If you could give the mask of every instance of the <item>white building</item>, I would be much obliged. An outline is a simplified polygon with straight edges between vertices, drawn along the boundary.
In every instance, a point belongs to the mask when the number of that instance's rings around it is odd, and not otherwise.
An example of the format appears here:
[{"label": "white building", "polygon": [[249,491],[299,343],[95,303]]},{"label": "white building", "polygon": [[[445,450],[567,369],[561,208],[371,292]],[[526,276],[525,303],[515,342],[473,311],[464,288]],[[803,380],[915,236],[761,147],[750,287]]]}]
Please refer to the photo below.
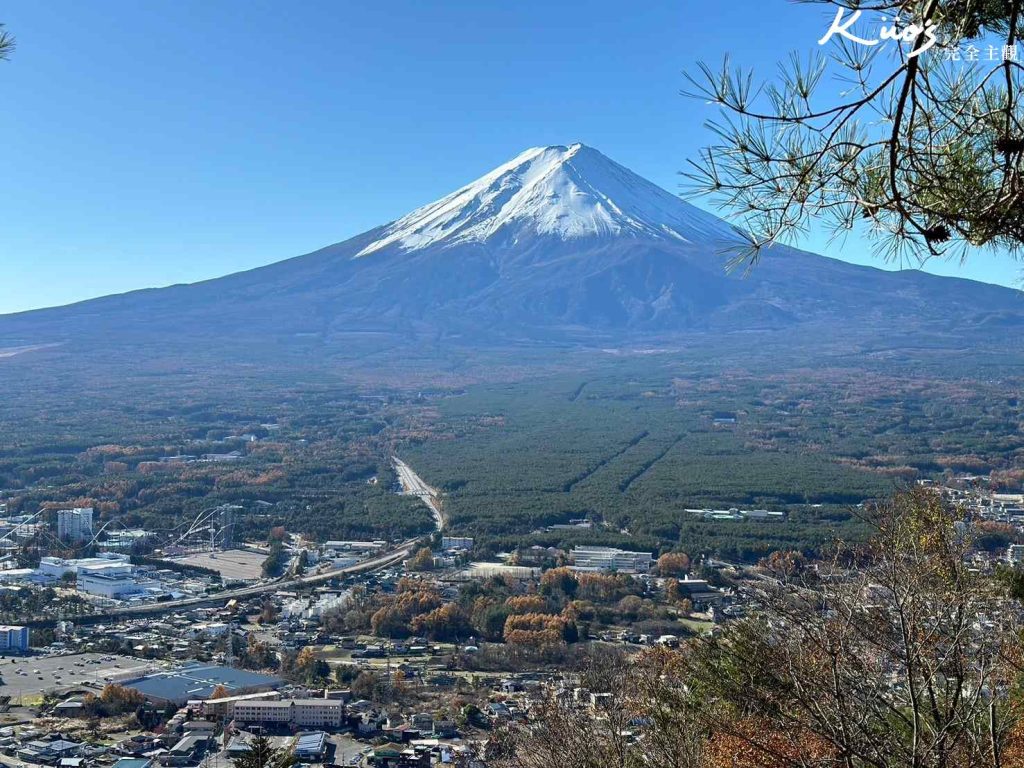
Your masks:
[{"label": "white building", "polygon": [[126,552],[132,550],[137,543],[145,541],[152,537],[151,532],[141,530],[124,530],[108,531],[104,540],[99,545],[106,551],[122,551]]},{"label": "white building", "polygon": [[591,546],[592,547],[577,546],[570,551],[569,558],[574,570],[585,571],[612,571],[622,573],[649,573],[653,558],[651,552],[637,552],[621,550],[616,548]]},{"label": "white building", "polygon": [[136,569],[131,563],[128,555],[117,553],[103,553],[95,558],[67,559],[52,557],[43,557],[35,572],[34,581],[46,583],[59,580],[67,575],[73,575],[76,579],[77,590],[83,593],[113,599],[122,599],[159,590],[159,585],[151,580],[138,578]]},{"label": "white building", "polygon": [[307,598],[298,598],[287,601],[282,605],[281,615],[285,619],[318,619],[330,610],[343,608],[349,603],[351,594],[348,590],[338,594],[327,594],[319,596],[316,600],[311,601]]},{"label": "white building", "polygon": [[344,721],[344,702],[336,699],[293,699],[280,701],[252,700],[238,700],[231,707],[231,717],[235,720],[246,724],[265,723],[287,724],[302,727],[339,728]]},{"label": "white building", "polygon": [[1007,549],[1006,558],[1009,563],[1013,565],[1017,565],[1024,562],[1024,545],[1016,544],[1010,544]]},{"label": "white building", "polygon": [[106,569],[111,573],[118,573],[131,568],[129,555],[114,553],[103,553],[95,558],[65,559],[54,557],[42,557],[36,572],[41,581],[53,581],[61,579],[65,574],[71,574],[77,577],[83,569],[90,569],[95,573]]},{"label": "white building", "polygon": [[100,570],[96,571],[84,570],[79,573],[76,584],[77,591],[83,593],[111,599],[124,599],[135,596],[140,596],[157,587],[154,583],[147,580],[139,580],[136,576],[133,568],[129,565],[127,570],[119,572],[109,570]]},{"label": "white building", "polygon": [[28,651],[30,642],[30,632],[29,628],[24,626],[0,625],[0,650],[5,650]]},{"label": "white building", "polygon": [[37,576],[37,570],[29,568],[17,568],[13,569],[8,569],[0,570],[0,583],[5,584],[25,583],[35,581]]},{"label": "white building", "polygon": [[188,634],[194,637],[203,636],[212,638],[225,635],[230,630],[230,625],[224,622],[207,622],[193,625],[187,630]]},{"label": "white building", "polygon": [[444,536],[442,539],[442,550],[472,550],[474,545],[474,539],[471,537],[464,537]]},{"label": "white building", "polygon": [[57,511],[57,526],[58,538],[64,541],[78,542],[87,541],[93,537],[93,507],[80,508],[62,509]]},{"label": "white building", "polygon": [[369,541],[348,541],[332,540],[324,543],[323,547],[325,551],[349,551],[372,552],[382,550],[387,546],[387,542],[381,540]]}]

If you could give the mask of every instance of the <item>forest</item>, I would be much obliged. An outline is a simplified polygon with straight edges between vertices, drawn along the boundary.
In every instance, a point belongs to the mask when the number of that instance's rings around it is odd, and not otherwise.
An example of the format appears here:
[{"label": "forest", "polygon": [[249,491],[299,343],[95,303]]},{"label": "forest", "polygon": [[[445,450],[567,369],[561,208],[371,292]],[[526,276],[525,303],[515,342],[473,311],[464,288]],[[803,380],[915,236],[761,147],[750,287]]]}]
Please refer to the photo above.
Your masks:
[{"label": "forest", "polygon": [[[775,550],[813,551],[862,534],[857,505],[924,478],[982,473],[1007,490],[1019,488],[1024,477],[1020,367],[1013,356],[973,350],[848,350],[780,359],[759,350],[753,342],[718,348],[706,341],[700,347],[629,354],[569,352],[526,357],[496,352],[446,360],[432,387],[403,371],[325,370],[295,376],[285,370],[226,366],[189,372],[149,370],[143,365],[130,376],[110,378],[102,367],[64,371],[65,391],[41,386],[40,373],[15,358],[6,362],[9,407],[0,412],[0,500],[11,514],[43,512],[41,521],[53,523],[54,509],[70,504],[93,505],[108,530],[143,527],[167,543],[201,511],[223,503],[237,504],[235,537],[263,542],[273,527],[314,539],[404,539],[432,531],[431,515],[417,500],[398,495],[390,458],[397,454],[442,493],[451,531],[475,537],[479,556],[525,547],[598,543],[660,552],[674,549],[752,562]],[[785,513],[780,521],[708,520],[688,509],[763,509]],[[585,518],[590,527],[550,528]],[[203,456],[233,454],[232,460],[204,461]],[[52,537],[41,536],[40,549],[53,548]]]},{"label": "forest", "polygon": [[[809,553],[837,539],[862,536],[857,506],[924,478],[991,472],[1009,487],[1020,487],[1024,462],[1021,407],[1011,379],[978,380],[954,369],[940,375],[900,364],[850,367],[702,370],[666,355],[662,359],[602,366],[575,376],[561,375],[479,387],[443,401],[433,438],[402,448],[402,457],[446,494],[446,510],[455,529],[478,536],[496,552],[528,543],[563,547],[578,542],[653,549],[672,547],[750,561],[778,549],[800,549]],[[782,522],[708,521],[686,510],[694,509],[774,509],[787,513]],[[593,527],[549,530],[549,526],[586,518]]]}]

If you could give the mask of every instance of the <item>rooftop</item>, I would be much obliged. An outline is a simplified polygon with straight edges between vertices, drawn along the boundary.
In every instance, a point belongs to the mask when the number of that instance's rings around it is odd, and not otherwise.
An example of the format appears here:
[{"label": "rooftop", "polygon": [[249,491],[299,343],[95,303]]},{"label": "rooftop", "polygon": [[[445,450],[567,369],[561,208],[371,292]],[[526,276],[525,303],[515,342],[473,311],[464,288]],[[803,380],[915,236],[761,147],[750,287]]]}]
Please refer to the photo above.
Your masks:
[{"label": "rooftop", "polygon": [[225,666],[193,664],[170,672],[163,672],[147,676],[137,680],[126,682],[125,686],[138,691],[148,697],[172,701],[185,701],[189,699],[208,699],[217,686],[222,686],[230,692],[240,692],[249,689],[273,687],[280,683],[280,678]]}]

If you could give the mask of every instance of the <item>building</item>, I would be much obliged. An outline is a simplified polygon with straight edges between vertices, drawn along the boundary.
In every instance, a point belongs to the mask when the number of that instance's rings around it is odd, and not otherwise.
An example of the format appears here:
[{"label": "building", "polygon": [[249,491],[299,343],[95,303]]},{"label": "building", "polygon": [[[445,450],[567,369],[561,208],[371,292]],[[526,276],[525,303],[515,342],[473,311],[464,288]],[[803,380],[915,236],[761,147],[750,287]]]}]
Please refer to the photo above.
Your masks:
[{"label": "building", "polygon": [[1024,545],[1018,544],[1010,544],[1007,549],[1006,558],[1009,563],[1013,565],[1018,565],[1024,562]]},{"label": "building", "polygon": [[224,622],[205,622],[192,625],[186,631],[190,637],[195,637],[204,636],[208,638],[220,637],[228,633],[230,625]]},{"label": "building", "polygon": [[281,614],[284,619],[307,619],[314,620],[318,619],[330,611],[343,608],[351,601],[351,591],[346,591],[336,594],[324,594],[311,601],[307,598],[297,598],[286,602],[282,605]]},{"label": "building", "polygon": [[230,709],[233,720],[249,724],[285,724],[293,726],[312,728],[340,728],[344,722],[345,706],[342,700],[314,698],[315,699],[294,699],[275,701],[244,699],[237,700]]},{"label": "building", "polygon": [[202,757],[213,742],[212,736],[209,732],[201,731],[188,732],[166,752],[157,758],[162,766],[187,766],[198,765]]},{"label": "building", "polygon": [[40,581],[54,581],[59,580],[68,574],[78,577],[84,569],[90,569],[94,574],[105,570],[109,573],[121,573],[131,568],[130,560],[128,555],[116,553],[104,553],[95,558],[65,559],[54,557],[45,557],[41,558],[39,567],[35,570]]},{"label": "building", "polygon": [[608,571],[637,574],[650,572],[653,558],[651,552],[633,552],[610,547],[586,546],[577,546],[570,551],[569,559],[574,570],[585,571]]},{"label": "building", "polygon": [[323,548],[326,551],[355,551],[369,553],[382,550],[386,548],[387,542],[381,540],[369,541],[348,541],[332,540],[324,543]]},{"label": "building", "polygon": [[126,599],[134,597],[155,596],[163,592],[163,588],[155,581],[140,577],[138,569],[131,564],[129,556],[121,553],[101,553],[97,558],[65,559],[54,557],[43,557],[31,580],[43,583],[56,581],[68,576],[75,576],[77,589],[81,593],[112,599]]},{"label": "building", "polygon": [[204,717],[215,718],[226,718],[230,719],[233,715],[235,704],[240,701],[275,701],[280,700],[281,696],[279,692],[272,690],[257,693],[203,700],[189,700],[188,705],[190,712]]},{"label": "building", "polygon": [[293,752],[296,759],[303,762],[322,762],[326,753],[327,745],[327,734],[321,731],[315,731],[315,732],[303,733],[298,734],[294,746]]},{"label": "building", "polygon": [[9,651],[20,651],[24,652],[28,651],[30,644],[30,632],[29,628],[24,626],[4,625],[0,625],[0,650]]},{"label": "building", "polygon": [[473,562],[455,575],[458,580],[487,579],[497,576],[518,579],[530,579],[539,577],[541,573],[541,568],[524,566],[508,565],[502,563],[480,562]]},{"label": "building", "polygon": [[83,744],[59,738],[53,739],[39,739],[27,742],[16,753],[21,760],[29,762],[54,765],[64,758],[77,756],[83,748]]},{"label": "building", "polygon": [[121,757],[113,764],[112,768],[151,768],[153,763],[151,759],[147,758],[127,757]]},{"label": "building", "polygon": [[133,567],[129,566],[123,570],[103,569],[85,569],[79,572],[76,584],[77,591],[82,593],[110,599],[124,599],[132,597],[145,595],[150,589],[156,586],[150,582],[137,580]]},{"label": "building", "polygon": [[63,541],[80,542],[91,540],[93,534],[93,508],[89,507],[57,510],[57,524],[58,538]]},{"label": "building", "polygon": [[106,551],[130,552],[136,545],[147,541],[154,535],[147,531],[139,529],[140,530],[119,530],[106,533],[106,537],[99,545]]},{"label": "building", "polygon": [[472,550],[474,545],[474,539],[470,537],[444,536],[442,539],[442,549],[446,551],[453,550]]},{"label": "building", "polygon": [[690,599],[696,607],[705,607],[721,603],[725,597],[725,593],[714,587],[706,580],[687,577],[677,582],[680,594]]},{"label": "building", "polygon": [[180,706],[193,699],[209,699],[214,690],[221,685],[229,694],[236,695],[274,689],[281,684],[280,678],[230,667],[195,663],[172,671],[162,672],[123,682],[124,686],[140,692],[150,701],[156,703],[173,703]]},{"label": "building", "polygon": [[14,568],[8,569],[0,570],[0,584],[14,584],[34,581],[37,576],[37,570],[29,568]]}]

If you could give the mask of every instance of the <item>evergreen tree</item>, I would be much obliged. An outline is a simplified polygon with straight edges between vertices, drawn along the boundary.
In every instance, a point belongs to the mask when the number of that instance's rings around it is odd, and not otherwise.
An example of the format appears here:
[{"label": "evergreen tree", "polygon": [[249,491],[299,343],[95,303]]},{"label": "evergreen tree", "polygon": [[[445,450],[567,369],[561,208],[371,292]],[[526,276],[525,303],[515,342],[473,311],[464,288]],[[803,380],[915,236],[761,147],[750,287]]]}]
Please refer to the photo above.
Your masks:
[{"label": "evergreen tree", "polygon": [[235,768],[291,768],[297,762],[293,754],[287,750],[273,747],[268,737],[262,734],[254,737],[246,751],[233,758]]},{"label": "evergreen tree", "polygon": [[[809,4],[829,6],[821,47],[804,59],[794,54],[775,82],[757,83],[752,72],[731,67],[728,57],[720,68],[702,64],[689,77],[689,95],[718,106],[721,117],[711,124],[717,138],[686,171],[694,192],[708,195],[737,216],[750,236],[749,248],[741,249],[736,262],[755,261],[762,247],[800,232],[812,222],[823,222],[838,235],[864,224],[887,257],[966,256],[971,248],[992,246],[1020,255],[1024,250],[1024,112],[1020,99],[1024,56],[1018,42],[1024,29],[1024,6],[1020,0],[804,0]],[[886,37],[893,27],[903,37],[900,43]]]}]

